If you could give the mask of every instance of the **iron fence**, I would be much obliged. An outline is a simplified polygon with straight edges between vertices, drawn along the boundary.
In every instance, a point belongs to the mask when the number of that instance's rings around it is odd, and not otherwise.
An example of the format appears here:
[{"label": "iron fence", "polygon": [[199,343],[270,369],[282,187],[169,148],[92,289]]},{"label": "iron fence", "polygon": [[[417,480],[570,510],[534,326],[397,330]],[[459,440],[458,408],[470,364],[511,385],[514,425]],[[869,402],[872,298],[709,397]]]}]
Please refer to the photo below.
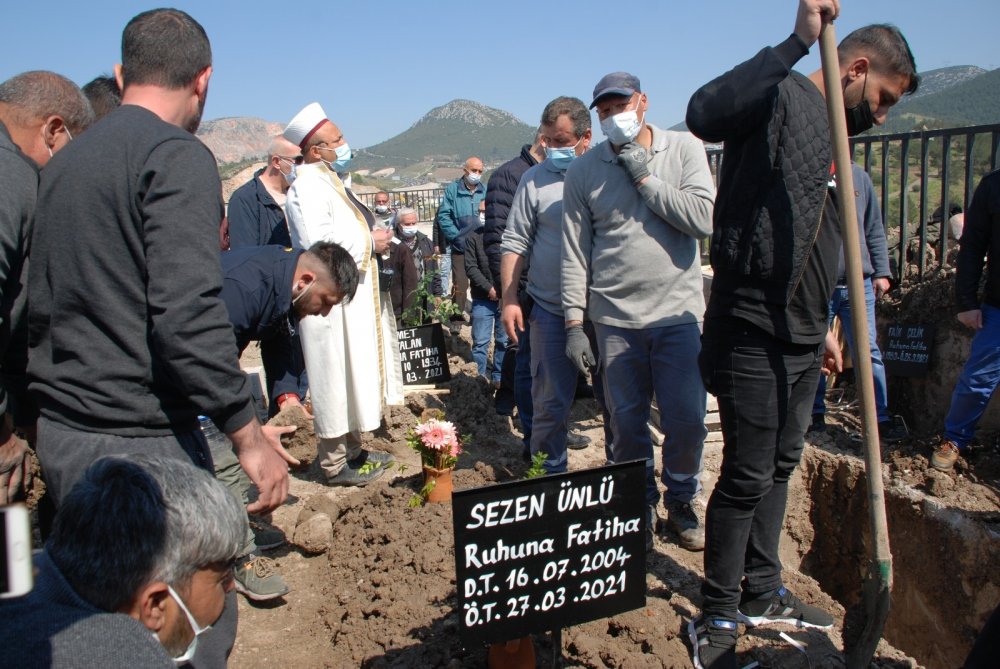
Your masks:
[{"label": "iron fence", "polygon": [[[444,188],[430,188],[426,189],[402,190],[389,191],[390,205],[396,210],[406,207],[414,209],[418,215],[418,222],[432,224],[435,219],[438,207],[444,194]],[[374,200],[376,193],[355,194],[364,204],[374,211]]]}]

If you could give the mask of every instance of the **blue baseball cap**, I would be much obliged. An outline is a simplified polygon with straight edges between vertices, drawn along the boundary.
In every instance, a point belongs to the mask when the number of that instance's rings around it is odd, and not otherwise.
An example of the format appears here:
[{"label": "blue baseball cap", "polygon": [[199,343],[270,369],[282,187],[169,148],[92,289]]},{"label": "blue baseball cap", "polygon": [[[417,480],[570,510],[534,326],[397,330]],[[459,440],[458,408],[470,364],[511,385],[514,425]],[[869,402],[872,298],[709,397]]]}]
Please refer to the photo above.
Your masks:
[{"label": "blue baseball cap", "polygon": [[593,100],[590,106],[591,110],[596,105],[601,98],[610,95],[617,95],[630,97],[637,92],[641,92],[639,79],[633,75],[626,72],[614,72],[603,76],[594,89],[593,94]]}]

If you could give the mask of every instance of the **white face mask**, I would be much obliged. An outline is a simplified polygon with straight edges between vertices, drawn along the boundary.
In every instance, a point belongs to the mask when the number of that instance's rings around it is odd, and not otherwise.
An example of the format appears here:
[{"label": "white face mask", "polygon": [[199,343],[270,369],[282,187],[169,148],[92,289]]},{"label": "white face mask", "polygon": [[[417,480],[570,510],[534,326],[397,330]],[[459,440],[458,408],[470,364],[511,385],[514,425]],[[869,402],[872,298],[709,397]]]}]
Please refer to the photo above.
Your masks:
[{"label": "white face mask", "polygon": [[637,111],[638,105],[636,109],[628,110],[608,117],[602,120],[600,124],[603,133],[611,143],[620,146],[633,141],[638,135],[642,128],[644,121],[639,122]]},{"label": "white face mask", "polygon": [[385,214],[389,212],[389,205],[379,204],[374,207],[376,213],[381,214]]},{"label": "white face mask", "polygon": [[[184,613],[194,634],[193,638],[186,650],[180,655],[171,659],[179,666],[189,662],[195,654],[198,643],[199,636],[211,629],[212,625],[209,625],[203,628],[199,626],[196,620],[178,594],[168,585],[168,591],[169,593]],[[159,641],[158,635],[153,632],[153,636]]]},{"label": "white face mask", "polygon": [[481,179],[481,174],[470,172],[464,177],[470,185],[476,185],[480,183]]},{"label": "white face mask", "polygon": [[400,231],[402,236],[406,238],[411,238],[415,236],[418,230],[416,225],[412,226],[400,226]]}]

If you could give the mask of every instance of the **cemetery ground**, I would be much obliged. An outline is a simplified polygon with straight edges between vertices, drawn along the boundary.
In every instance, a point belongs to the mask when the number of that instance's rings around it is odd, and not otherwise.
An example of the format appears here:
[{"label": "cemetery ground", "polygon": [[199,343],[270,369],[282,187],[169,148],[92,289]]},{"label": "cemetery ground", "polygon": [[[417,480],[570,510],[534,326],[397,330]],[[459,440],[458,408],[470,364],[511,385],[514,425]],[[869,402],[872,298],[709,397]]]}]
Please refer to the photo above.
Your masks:
[{"label": "cemetery ground", "polygon": [[[527,471],[516,421],[495,414],[489,385],[477,376],[468,355],[469,328],[450,340],[452,380],[441,387],[449,392],[410,392],[404,406],[390,408],[384,427],[366,438],[366,448],[392,452],[406,468],[393,470],[363,489],[329,489],[312,465],[316,439],[305,422],[289,448],[305,465],[292,473],[291,499],[270,518],[291,542],[269,553],[292,590],[286,597],[260,606],[240,598],[239,636],[229,665],[236,668],[293,667],[486,667],[485,646],[464,647],[460,642],[450,505],[408,506],[421,481],[419,459],[406,445],[404,437],[426,407],[439,408],[471,439],[454,475],[456,490],[521,479]],[[954,476],[929,469],[931,432],[883,449],[883,469],[895,571],[892,612],[873,667],[959,667],[981,624],[1000,600],[1000,580],[994,567],[1000,563],[1000,458],[996,438],[990,435]],[[779,625],[745,631],[738,645],[741,666],[826,668],[844,666],[842,633],[845,613],[858,604],[869,542],[868,518],[857,409],[849,387],[828,415],[828,432],[808,437],[804,457],[791,486],[781,548],[785,583],[800,599],[830,611],[838,622],[833,630],[804,630]],[[561,651],[564,667],[691,667],[685,624],[699,608],[703,554],[684,551],[671,534],[659,532],[646,562],[646,605],[633,611],[562,630]],[[589,448],[569,452],[570,471],[605,465],[600,413],[593,398],[575,401],[570,426],[593,439]],[[701,513],[720,469],[722,442],[710,414]],[[538,666],[552,666],[553,636],[540,629],[534,637]],[[801,648],[791,645],[780,633],[793,638]]]}]

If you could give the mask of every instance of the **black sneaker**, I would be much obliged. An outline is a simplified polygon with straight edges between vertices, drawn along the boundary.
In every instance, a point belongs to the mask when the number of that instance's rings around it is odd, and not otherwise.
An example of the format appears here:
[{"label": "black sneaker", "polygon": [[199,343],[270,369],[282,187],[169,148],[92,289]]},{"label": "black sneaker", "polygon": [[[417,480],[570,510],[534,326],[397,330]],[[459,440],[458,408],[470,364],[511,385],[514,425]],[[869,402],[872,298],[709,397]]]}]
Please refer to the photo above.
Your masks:
[{"label": "black sneaker", "polygon": [[878,423],[878,432],[880,441],[891,444],[897,443],[907,438],[909,434],[905,421],[902,416],[895,415],[886,421],[882,421]]},{"label": "black sneaker", "polygon": [[384,467],[389,464],[395,462],[395,458],[391,453],[380,451],[371,450],[369,451],[364,451],[365,458],[364,462],[371,463],[376,463],[381,466]]},{"label": "black sneaker", "polygon": [[668,512],[666,527],[677,535],[681,546],[690,551],[703,551],[705,546],[705,535],[704,528],[694,509],[690,503],[675,501],[666,501],[665,506]]},{"label": "black sneaker", "polygon": [[711,617],[706,619],[702,614],[688,622],[688,633],[692,651],[692,658],[695,669],[739,669],[735,650],[737,639],[737,623],[730,619]]},{"label": "black sneaker", "polygon": [[755,627],[773,623],[784,623],[800,627],[825,629],[832,627],[834,620],[827,612],[802,602],[783,586],[776,591],[752,598],[747,597],[747,593],[743,593],[745,598],[740,604],[738,611],[738,620],[750,627]]},{"label": "black sneaker", "polygon": [[570,431],[567,434],[566,442],[567,448],[574,450],[586,449],[592,442],[591,438],[582,434]]},{"label": "black sneaker", "polygon": [[807,429],[807,433],[819,433],[821,434],[826,432],[825,414],[813,414],[810,426]]}]

